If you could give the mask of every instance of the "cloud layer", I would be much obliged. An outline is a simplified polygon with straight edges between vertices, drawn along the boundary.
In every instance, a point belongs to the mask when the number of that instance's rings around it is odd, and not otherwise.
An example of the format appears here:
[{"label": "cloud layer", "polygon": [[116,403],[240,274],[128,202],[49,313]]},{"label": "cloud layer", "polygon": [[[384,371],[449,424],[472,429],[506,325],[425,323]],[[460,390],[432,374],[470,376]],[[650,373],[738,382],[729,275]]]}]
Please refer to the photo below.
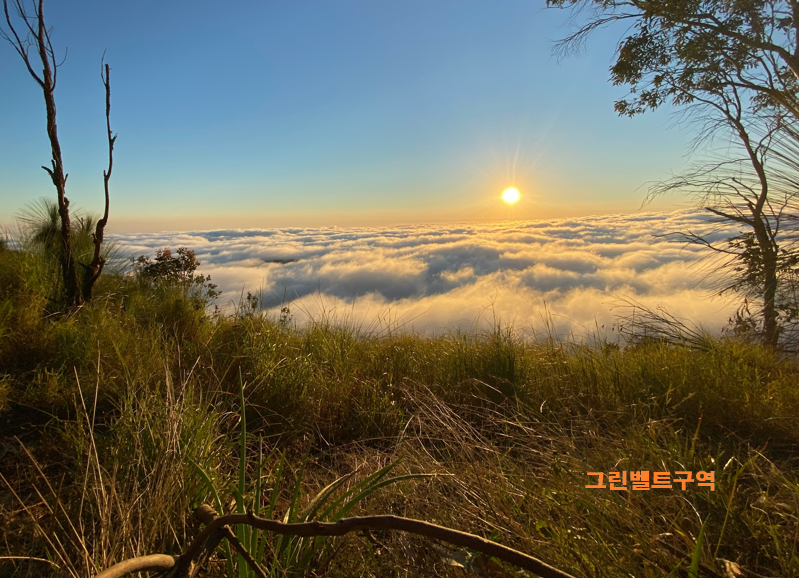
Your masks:
[{"label": "cloud layer", "polygon": [[707,215],[692,211],[485,224],[395,227],[391,228],[222,230],[196,232],[122,235],[114,239],[130,255],[152,255],[158,248],[186,246],[196,251],[203,273],[210,274],[223,291],[223,302],[238,301],[242,292],[261,292],[264,308],[279,308],[284,298],[291,301],[296,320],[327,313],[372,327],[393,323],[427,333],[481,326],[498,318],[523,330],[541,330],[549,318],[557,333],[584,336],[598,328],[611,335],[620,302],[627,297],[650,307],[665,306],[671,313],[718,331],[734,310],[732,303],[709,299],[709,291],[702,283],[701,250],[658,235],[685,230],[717,235]]}]

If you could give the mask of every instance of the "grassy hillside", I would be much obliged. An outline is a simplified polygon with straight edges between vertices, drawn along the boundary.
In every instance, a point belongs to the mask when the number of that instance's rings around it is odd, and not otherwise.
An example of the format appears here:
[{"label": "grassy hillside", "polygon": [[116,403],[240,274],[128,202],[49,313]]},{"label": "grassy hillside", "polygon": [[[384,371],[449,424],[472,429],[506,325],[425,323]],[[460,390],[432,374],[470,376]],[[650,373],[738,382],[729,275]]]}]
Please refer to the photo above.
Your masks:
[{"label": "grassy hillside", "polygon": [[[453,334],[432,338],[409,334],[373,335],[343,323],[319,321],[303,328],[265,315],[245,302],[231,316],[208,313],[200,285],[121,273],[103,275],[92,303],[64,315],[53,302],[59,282],[51,260],[41,251],[0,250],[0,576],[85,575],[125,558],[148,553],[178,553],[198,530],[191,509],[203,501],[233,509],[235,490],[248,503],[283,518],[333,480],[354,472],[341,491],[398,459],[392,474],[436,474],[387,485],[358,503],[349,514],[388,513],[423,519],[485,536],[538,557],[577,576],[689,576],[692,556],[698,554],[700,576],[734,576],[737,564],[747,576],[799,576],[799,365],[761,348],[734,342],[712,342],[700,350],[649,341],[626,347],[589,347],[557,342],[528,343],[505,326],[481,334]],[[284,555],[283,566],[270,565],[275,575],[386,576],[524,575],[521,571],[407,535],[378,533],[319,542],[303,567]],[[586,473],[621,471],[715,471],[715,490],[695,485],[640,491],[585,488],[596,481]],[[213,575],[231,573],[222,548],[210,566]],[[245,399],[246,435],[242,441],[241,398]],[[269,539],[266,554],[274,547],[285,554],[285,545]]]}]

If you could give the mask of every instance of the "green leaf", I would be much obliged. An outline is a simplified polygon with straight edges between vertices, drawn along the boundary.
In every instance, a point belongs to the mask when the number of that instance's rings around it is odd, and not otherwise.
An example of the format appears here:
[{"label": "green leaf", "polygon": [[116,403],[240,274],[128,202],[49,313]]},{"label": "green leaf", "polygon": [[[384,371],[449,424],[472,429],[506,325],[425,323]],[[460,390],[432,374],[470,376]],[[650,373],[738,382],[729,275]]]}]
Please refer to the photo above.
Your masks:
[{"label": "green leaf", "polygon": [[338,490],[342,485],[352,478],[355,472],[354,472],[339,478],[327,486],[317,494],[303,514],[301,518],[302,521],[306,521],[311,520],[316,513],[321,508],[334,492]]},{"label": "green leaf", "polygon": [[324,520],[342,503],[346,500],[346,498],[369,484],[382,478],[400,463],[398,459],[383,468],[372,474],[346,492],[335,501],[321,514],[319,518]]},{"label": "green leaf", "polygon": [[688,572],[688,578],[699,578],[699,567],[702,549],[702,545],[704,537],[704,530],[709,518],[706,518],[701,527],[692,556],[690,566]]},{"label": "green leaf", "polygon": [[419,479],[429,477],[436,477],[436,474],[409,474],[407,475],[399,476],[382,481],[371,485],[353,498],[332,518],[334,522],[343,517],[356,505],[361,501],[379,489],[403,481],[414,479]]}]

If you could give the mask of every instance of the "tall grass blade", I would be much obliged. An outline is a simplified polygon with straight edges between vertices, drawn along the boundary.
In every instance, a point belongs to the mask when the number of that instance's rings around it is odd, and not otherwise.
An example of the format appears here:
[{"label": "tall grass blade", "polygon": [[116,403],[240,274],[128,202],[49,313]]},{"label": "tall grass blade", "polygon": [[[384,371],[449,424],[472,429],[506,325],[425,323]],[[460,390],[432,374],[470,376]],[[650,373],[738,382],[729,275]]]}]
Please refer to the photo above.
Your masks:
[{"label": "tall grass blade", "polygon": [[[239,366],[239,394],[240,416],[240,445],[238,469],[238,490],[235,496],[237,513],[241,514],[246,513],[245,497],[246,493],[247,437],[246,408],[245,409],[244,387],[241,368]],[[241,544],[249,544],[250,527],[246,525],[239,525],[236,530],[237,538]],[[241,554],[237,554],[237,560],[238,572],[239,578],[246,578],[251,571],[244,558]]]},{"label": "tall grass blade", "polygon": [[363,500],[376,491],[387,486],[395,484],[402,481],[432,477],[436,477],[436,474],[410,474],[387,479],[369,486],[360,493],[347,502],[343,508],[333,517],[333,522],[345,516],[349,511]]},{"label": "tall grass blade", "polygon": [[692,554],[691,563],[688,572],[688,578],[699,578],[699,569],[703,543],[705,527],[709,518],[708,516],[701,526],[694,550]]}]

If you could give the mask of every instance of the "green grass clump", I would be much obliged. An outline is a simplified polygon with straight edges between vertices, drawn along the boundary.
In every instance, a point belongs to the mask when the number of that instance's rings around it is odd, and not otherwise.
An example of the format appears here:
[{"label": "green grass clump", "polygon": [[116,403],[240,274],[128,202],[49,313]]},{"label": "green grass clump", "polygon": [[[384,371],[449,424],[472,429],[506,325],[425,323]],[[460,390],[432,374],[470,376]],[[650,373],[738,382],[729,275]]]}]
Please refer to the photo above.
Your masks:
[{"label": "green grass clump", "polygon": [[[185,287],[114,271],[102,276],[91,303],[66,313],[57,306],[58,276],[46,251],[33,244],[24,250],[0,249],[0,576],[84,576],[128,557],[149,553],[178,553],[197,532],[191,508],[205,501],[226,512],[254,507],[284,520],[314,510],[312,498],[332,483],[343,496],[398,460],[391,475],[412,476],[359,499],[348,514],[393,514],[424,519],[491,538],[541,558],[578,576],[723,575],[736,565],[758,576],[799,576],[799,367],[794,359],[745,343],[717,340],[701,350],[652,341],[622,348],[524,340],[510,328],[430,337],[400,332],[381,337],[347,324],[318,320],[299,327],[244,305],[231,315],[210,314]],[[490,575],[523,575],[519,571],[462,551],[399,534],[295,542],[239,532],[255,547],[272,575],[461,575],[475,569]],[[715,471],[716,489],[697,488],[633,492],[590,489],[587,471]],[[212,575],[240,575],[243,566],[221,548],[208,567]]]}]

